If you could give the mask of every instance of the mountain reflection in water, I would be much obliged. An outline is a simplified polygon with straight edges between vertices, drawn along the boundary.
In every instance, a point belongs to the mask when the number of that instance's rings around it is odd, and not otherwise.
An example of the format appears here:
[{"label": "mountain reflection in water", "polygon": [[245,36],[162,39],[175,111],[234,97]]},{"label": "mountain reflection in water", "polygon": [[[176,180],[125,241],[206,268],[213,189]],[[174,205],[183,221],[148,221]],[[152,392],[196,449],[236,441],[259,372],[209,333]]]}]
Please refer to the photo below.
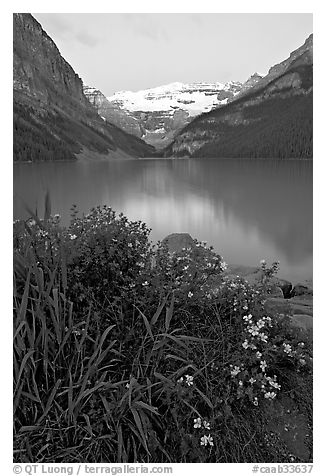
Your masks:
[{"label": "mountain reflection in water", "polygon": [[50,191],[53,213],[59,213],[66,225],[69,221],[69,208],[75,203],[80,212],[88,212],[92,206],[107,204],[118,212],[122,211],[129,219],[145,221],[152,230],[151,238],[155,241],[173,232],[189,232],[192,236],[211,244],[230,263],[256,265],[262,257],[270,261],[277,259],[281,262],[280,276],[296,280],[312,277],[312,231],[313,227],[312,178],[312,162],[295,160],[284,161],[276,160],[211,160],[188,159],[180,160],[149,159],[117,162],[74,162],[23,164],[14,164],[14,219],[27,217],[24,204],[37,211],[42,216],[46,189]]}]

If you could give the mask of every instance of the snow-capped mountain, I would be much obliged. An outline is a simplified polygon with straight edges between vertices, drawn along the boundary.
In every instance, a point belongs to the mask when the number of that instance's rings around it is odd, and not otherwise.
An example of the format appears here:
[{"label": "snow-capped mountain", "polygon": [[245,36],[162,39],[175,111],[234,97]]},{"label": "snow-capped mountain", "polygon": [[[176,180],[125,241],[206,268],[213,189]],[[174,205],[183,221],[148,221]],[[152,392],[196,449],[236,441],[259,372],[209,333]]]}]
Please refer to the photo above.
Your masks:
[{"label": "snow-capped mountain", "polygon": [[[163,148],[173,140],[175,134],[179,131],[195,117],[204,112],[208,112],[229,102],[242,91],[243,86],[241,82],[232,81],[224,84],[218,82],[214,83],[199,82],[186,84],[178,82],[136,92],[130,91],[120,91],[109,97],[105,97],[99,90],[84,85],[84,93],[91,103],[97,108],[100,115],[110,122],[120,127],[126,131],[139,137],[158,148]],[[262,78],[255,73],[254,81]]]},{"label": "snow-capped mountain", "polygon": [[195,116],[204,111],[208,111],[217,105],[224,104],[238,92],[240,91],[242,85],[238,82],[230,82],[225,84],[217,83],[199,83],[185,84],[178,82],[145,90],[135,92],[129,91],[116,92],[113,96],[107,98],[110,102],[115,103],[130,111],[158,112],[159,111],[170,111],[177,108],[182,109],[188,112],[190,116]]}]

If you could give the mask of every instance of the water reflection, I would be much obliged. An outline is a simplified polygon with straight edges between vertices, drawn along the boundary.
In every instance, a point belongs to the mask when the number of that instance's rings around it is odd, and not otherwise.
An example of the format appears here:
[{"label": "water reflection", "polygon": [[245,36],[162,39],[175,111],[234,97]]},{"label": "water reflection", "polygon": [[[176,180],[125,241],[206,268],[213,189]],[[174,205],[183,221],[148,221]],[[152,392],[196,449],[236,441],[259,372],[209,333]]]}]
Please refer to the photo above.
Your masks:
[{"label": "water reflection", "polygon": [[66,223],[69,219],[68,209],[75,202],[79,210],[87,212],[92,206],[107,204],[118,211],[123,211],[129,218],[144,221],[152,228],[152,240],[158,240],[172,232],[186,232],[213,245],[231,263],[255,264],[263,257],[267,259],[280,259],[282,267],[282,276],[296,279],[312,276],[312,163],[299,161],[199,160],[143,160],[107,163],[103,162],[16,164],[14,168],[14,217],[25,217],[24,202],[42,214],[44,196],[48,187],[50,192],[54,211],[61,214]]}]

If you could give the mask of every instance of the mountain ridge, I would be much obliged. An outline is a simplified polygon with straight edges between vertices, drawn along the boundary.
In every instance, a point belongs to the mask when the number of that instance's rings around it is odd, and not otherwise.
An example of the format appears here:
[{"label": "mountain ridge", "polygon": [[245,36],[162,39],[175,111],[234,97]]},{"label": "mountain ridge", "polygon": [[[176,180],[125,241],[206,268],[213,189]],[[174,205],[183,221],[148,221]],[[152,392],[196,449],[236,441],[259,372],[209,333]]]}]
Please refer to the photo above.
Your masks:
[{"label": "mountain ridge", "polygon": [[[120,91],[108,97],[95,88],[84,86],[84,91],[89,100],[97,109],[100,115],[104,117],[110,122],[133,134],[158,148],[162,148],[172,141],[175,134],[195,117],[205,111],[209,111],[230,101],[242,90],[243,84],[238,81],[230,81],[226,83],[217,82],[213,83],[204,82],[186,83],[176,82],[138,91]],[[262,77],[255,73],[256,77],[252,79],[253,83]]]},{"label": "mountain ridge", "polygon": [[75,159],[80,152],[89,149],[105,155],[121,150],[131,156],[144,156],[150,154],[155,150],[137,138],[120,130],[114,125],[109,124],[100,117],[84,95],[82,80],[67,61],[62,57],[55,43],[43,29],[41,25],[31,14],[23,13],[14,13],[13,18],[14,23],[13,50],[14,54],[13,69],[14,109],[14,160],[19,161]]},{"label": "mountain ridge", "polygon": [[163,152],[163,156],[218,157],[295,157],[312,158],[312,135],[313,37],[311,34],[302,46],[290,54],[289,58],[271,67],[267,75],[262,78],[228,104],[212,111],[198,116],[178,133],[175,139]]}]

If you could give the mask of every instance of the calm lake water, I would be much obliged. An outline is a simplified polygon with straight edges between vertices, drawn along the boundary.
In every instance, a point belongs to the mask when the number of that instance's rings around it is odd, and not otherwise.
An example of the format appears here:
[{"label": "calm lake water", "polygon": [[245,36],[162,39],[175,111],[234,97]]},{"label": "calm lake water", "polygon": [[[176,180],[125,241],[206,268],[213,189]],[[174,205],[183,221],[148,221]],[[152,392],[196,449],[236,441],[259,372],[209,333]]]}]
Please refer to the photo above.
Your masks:
[{"label": "calm lake water", "polygon": [[14,164],[14,218],[26,218],[25,204],[42,216],[45,193],[49,189],[53,213],[60,213],[63,223],[68,224],[71,204],[76,204],[79,211],[87,213],[91,207],[106,204],[131,219],[144,221],[152,230],[152,240],[156,241],[173,232],[187,232],[214,247],[228,263],[251,265],[257,265],[261,259],[280,261],[281,267],[280,276],[295,281],[312,278],[312,237],[313,223],[312,162],[306,161],[184,159],[180,160],[148,159],[116,162],[77,162]]}]

